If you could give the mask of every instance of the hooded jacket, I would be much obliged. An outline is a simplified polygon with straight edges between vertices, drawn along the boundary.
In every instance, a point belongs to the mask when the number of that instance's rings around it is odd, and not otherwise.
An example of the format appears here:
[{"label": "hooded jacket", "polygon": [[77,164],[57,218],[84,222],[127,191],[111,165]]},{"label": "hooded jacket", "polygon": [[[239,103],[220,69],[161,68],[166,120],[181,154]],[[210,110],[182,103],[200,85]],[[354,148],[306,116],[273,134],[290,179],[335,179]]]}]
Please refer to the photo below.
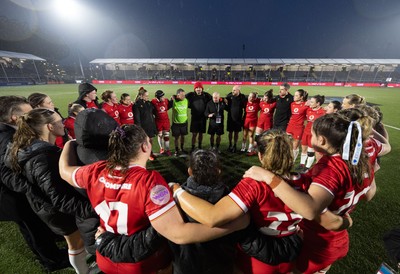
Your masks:
[{"label": "hooded jacket", "polygon": [[13,136],[15,132],[15,128],[12,126],[4,123],[0,123],[0,193],[4,192],[8,193],[10,189],[11,191],[21,193],[26,201],[25,194],[28,190],[29,186],[27,183],[25,178],[20,178],[14,174],[12,170],[6,166],[4,160],[7,149],[8,144],[12,141]]},{"label": "hooded jacket", "polygon": [[[233,269],[236,238],[239,234],[237,232],[218,239],[202,243],[179,245],[170,242],[171,249],[174,254],[174,263],[173,261],[174,274],[196,273],[200,274],[205,273],[214,274],[221,273],[233,273]],[[229,193],[229,189],[224,184],[215,184],[210,186],[206,185],[203,185],[196,183],[191,175],[181,187],[193,195],[214,204],[220,200],[221,198]],[[186,214],[183,215],[184,220],[190,222],[197,222]]]},{"label": "hooded jacket", "polygon": [[[18,162],[22,169],[22,173],[15,176],[22,176],[21,181],[26,177],[27,181],[23,182],[27,184],[26,191],[26,195],[30,203],[33,210],[37,213],[54,214],[58,211],[66,214],[75,215],[81,217],[93,216],[94,212],[89,201],[82,196],[71,186],[60,177],[58,166],[60,152],[59,148],[45,141],[35,140],[32,145],[18,152]],[[5,156],[5,164],[11,169],[11,162],[10,149],[8,149]]]}]

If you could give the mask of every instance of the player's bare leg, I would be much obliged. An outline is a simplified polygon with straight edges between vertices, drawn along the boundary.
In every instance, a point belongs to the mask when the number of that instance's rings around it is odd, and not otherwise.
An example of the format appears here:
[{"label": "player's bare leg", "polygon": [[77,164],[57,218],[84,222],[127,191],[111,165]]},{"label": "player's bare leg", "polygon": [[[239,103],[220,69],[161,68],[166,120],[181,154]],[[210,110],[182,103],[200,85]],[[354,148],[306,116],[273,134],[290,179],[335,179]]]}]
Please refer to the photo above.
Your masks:
[{"label": "player's bare leg", "polygon": [[243,136],[242,141],[241,152],[245,152],[246,150],[246,146],[249,130],[247,129],[243,129]]}]

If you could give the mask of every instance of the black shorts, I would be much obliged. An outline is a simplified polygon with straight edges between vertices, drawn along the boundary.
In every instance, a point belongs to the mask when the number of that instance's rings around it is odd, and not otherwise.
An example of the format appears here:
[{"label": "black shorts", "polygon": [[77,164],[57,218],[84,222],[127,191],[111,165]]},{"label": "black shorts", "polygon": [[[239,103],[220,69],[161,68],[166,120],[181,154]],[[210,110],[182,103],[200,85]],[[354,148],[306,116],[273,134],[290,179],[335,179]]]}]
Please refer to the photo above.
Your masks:
[{"label": "black shorts", "polygon": [[173,123],[171,127],[172,136],[177,137],[177,136],[186,135],[188,134],[188,122],[180,124],[174,123]]},{"label": "black shorts", "polygon": [[192,117],[190,127],[190,132],[195,133],[205,133],[206,131],[206,121],[207,123],[206,117]]},{"label": "black shorts", "polygon": [[241,120],[240,122],[229,119],[228,118],[227,125],[227,131],[230,132],[241,132],[243,127],[243,123]]},{"label": "black shorts", "polygon": [[78,230],[76,223],[75,216],[73,215],[63,213],[58,211],[52,212],[47,212],[43,210],[42,210],[37,213],[37,214],[48,226],[55,234],[63,236],[72,234],[74,232]]},{"label": "black shorts", "polygon": [[207,133],[211,135],[215,134],[219,135],[223,135],[224,133],[224,125],[222,124],[211,124],[210,122]]}]

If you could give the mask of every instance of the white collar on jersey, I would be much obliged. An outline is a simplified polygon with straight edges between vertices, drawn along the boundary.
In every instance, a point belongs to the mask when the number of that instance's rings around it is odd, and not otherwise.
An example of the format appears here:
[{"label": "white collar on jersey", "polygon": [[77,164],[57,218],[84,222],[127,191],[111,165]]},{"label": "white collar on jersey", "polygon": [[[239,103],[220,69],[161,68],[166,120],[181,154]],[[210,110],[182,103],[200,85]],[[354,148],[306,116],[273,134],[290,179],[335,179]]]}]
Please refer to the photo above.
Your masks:
[{"label": "white collar on jersey", "polygon": [[[145,169],[147,168],[145,167],[137,164],[133,164],[133,163],[129,165],[128,168],[129,169],[135,167],[139,167]],[[115,167],[115,170],[121,170],[121,168],[122,167],[119,166]]]}]

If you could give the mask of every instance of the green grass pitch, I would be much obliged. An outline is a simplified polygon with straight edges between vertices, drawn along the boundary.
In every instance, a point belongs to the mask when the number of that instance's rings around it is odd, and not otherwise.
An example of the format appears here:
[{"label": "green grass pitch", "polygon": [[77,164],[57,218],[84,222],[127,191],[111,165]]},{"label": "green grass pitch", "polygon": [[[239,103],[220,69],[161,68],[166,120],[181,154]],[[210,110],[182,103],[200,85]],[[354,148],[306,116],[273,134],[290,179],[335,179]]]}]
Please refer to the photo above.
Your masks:
[{"label": "green grass pitch", "polygon": [[[307,90],[311,96],[317,94],[340,98],[352,93],[356,93],[365,97],[367,102],[379,105],[384,115],[384,122],[388,131],[392,148],[391,153],[381,159],[381,170],[376,174],[377,194],[370,203],[361,202],[352,214],[354,225],[349,229],[350,239],[350,250],[347,257],[335,263],[328,273],[375,273],[382,261],[388,262],[393,266],[383,247],[382,238],[383,234],[390,229],[400,224],[400,206],[398,173],[400,164],[399,156],[400,132],[400,121],[398,117],[400,113],[400,89],[390,88],[323,87],[300,87]],[[0,273],[41,273],[42,270],[25,244],[16,226],[9,222],[0,222]],[[68,103],[73,102],[77,97],[78,84],[68,85],[49,85],[6,87],[0,87],[0,95],[18,95],[27,96],[34,92],[41,92],[49,95],[65,117]],[[222,153],[221,158],[224,167],[223,177],[229,185],[237,182],[248,167],[259,164],[256,157],[248,157],[238,154],[233,155],[226,152],[227,144],[227,132],[222,139],[221,149]],[[187,176],[187,169],[185,159],[172,157],[160,157],[156,161],[148,163],[148,168],[157,170],[169,181],[183,182]],[[98,96],[107,89],[114,90],[119,97],[122,93],[129,93],[134,100],[140,85],[95,85],[98,89]],[[144,85],[153,99],[155,90],[162,89],[168,98],[179,88],[183,88],[187,92],[194,90],[192,85]],[[224,85],[214,86],[205,84],[205,90],[210,93],[219,92],[223,98],[231,91],[232,86]],[[251,91],[256,91],[260,94],[272,87],[275,95],[278,93],[278,87],[260,86],[242,86],[242,93],[247,94]],[[203,147],[207,148],[209,144],[209,136],[204,134]],[[186,136],[185,148],[190,149],[191,135]],[[56,272],[59,273],[74,273],[72,269]],[[154,141],[154,151],[158,152],[158,144]],[[292,93],[299,87],[292,87]],[[171,147],[173,151],[173,141]]]}]

